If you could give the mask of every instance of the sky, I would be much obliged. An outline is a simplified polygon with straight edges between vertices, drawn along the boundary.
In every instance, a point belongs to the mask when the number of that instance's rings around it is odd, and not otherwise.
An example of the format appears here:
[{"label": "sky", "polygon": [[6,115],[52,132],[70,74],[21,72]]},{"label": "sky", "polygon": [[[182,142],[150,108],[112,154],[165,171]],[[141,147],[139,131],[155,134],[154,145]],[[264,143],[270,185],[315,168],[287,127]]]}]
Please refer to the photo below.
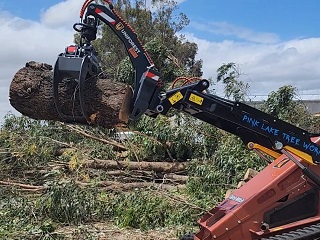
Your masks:
[{"label": "sky", "polygon": [[[225,63],[233,62],[237,64],[242,74],[241,79],[250,85],[249,93],[251,100],[258,100],[284,85],[291,85],[297,88],[298,92],[303,99],[320,98],[320,16],[319,12],[320,6],[320,0],[178,0],[179,8],[177,13],[182,12],[186,14],[190,21],[189,25],[179,33],[185,35],[188,40],[198,44],[198,53],[197,58],[203,60],[203,77],[216,79],[216,69]],[[79,12],[84,0],[0,0],[0,47],[0,122],[8,112],[17,113],[9,104],[9,87],[14,74],[28,62],[32,60],[47,63],[53,65],[59,53],[63,51],[66,46],[73,43],[73,33],[72,25],[79,20]],[[222,86],[216,85],[217,94],[222,94]]]}]

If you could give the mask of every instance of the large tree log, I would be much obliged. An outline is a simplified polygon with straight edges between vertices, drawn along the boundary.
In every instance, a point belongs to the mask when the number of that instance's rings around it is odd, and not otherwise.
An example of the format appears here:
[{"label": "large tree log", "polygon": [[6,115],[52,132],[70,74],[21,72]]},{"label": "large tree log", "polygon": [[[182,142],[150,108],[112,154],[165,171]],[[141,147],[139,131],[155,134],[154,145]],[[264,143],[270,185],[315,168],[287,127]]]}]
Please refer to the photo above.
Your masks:
[{"label": "large tree log", "polygon": [[[18,111],[23,114],[34,119],[44,120],[65,121],[59,114],[54,103],[52,83],[53,73],[52,66],[44,63],[28,62],[25,66],[16,73],[11,83],[9,96],[11,105]],[[129,90],[126,84],[106,79],[98,79],[94,78],[86,81],[85,86],[84,97],[86,105],[86,110],[90,118],[89,124],[93,124],[109,128],[111,128],[120,123],[124,123],[126,119],[119,119],[124,98]],[[70,116],[82,116],[77,88],[78,83],[74,80],[66,79],[59,86],[59,100],[63,114]]]}]

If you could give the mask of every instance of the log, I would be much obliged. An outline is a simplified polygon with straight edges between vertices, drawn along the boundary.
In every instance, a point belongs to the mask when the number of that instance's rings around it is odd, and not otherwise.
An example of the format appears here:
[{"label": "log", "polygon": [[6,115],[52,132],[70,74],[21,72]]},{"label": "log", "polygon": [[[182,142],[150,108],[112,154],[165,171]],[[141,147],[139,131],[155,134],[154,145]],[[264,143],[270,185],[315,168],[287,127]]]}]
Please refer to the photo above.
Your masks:
[{"label": "log", "polygon": [[[65,119],[60,116],[57,110],[54,102],[52,85],[53,81],[53,73],[51,65],[44,63],[38,63],[33,61],[28,63],[15,74],[10,86],[9,99],[12,106],[18,111],[24,115],[34,119],[43,120],[51,120],[65,122]],[[91,119],[87,124],[96,125],[108,128],[112,128],[119,124],[127,123],[127,116],[121,116],[125,97],[133,91],[125,84],[108,79],[101,79],[95,78],[86,81],[85,86],[84,97],[86,110]],[[79,84],[73,79],[64,79],[59,85],[58,89],[59,95],[60,107],[63,113],[68,116],[82,116],[77,88]]]},{"label": "log", "polygon": [[179,162],[174,163],[170,162],[136,162],[124,161],[104,160],[86,160],[83,164],[84,167],[98,169],[109,169],[107,170],[116,169],[138,170],[150,171],[166,173],[171,173],[187,171],[186,170],[188,164],[183,162]]},{"label": "log", "polygon": [[12,186],[17,187],[28,190],[33,191],[42,191],[46,189],[46,187],[42,186],[37,186],[33,185],[25,184],[9,181],[0,181],[0,187],[1,185],[4,186]]}]

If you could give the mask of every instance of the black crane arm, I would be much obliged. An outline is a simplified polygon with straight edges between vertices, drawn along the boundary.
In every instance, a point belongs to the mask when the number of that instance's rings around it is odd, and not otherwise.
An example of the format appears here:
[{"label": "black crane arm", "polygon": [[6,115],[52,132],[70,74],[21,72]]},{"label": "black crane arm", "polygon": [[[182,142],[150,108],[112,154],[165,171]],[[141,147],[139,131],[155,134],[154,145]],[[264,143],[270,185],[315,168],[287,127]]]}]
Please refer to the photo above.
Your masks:
[{"label": "black crane arm", "polygon": [[158,104],[151,114],[147,113],[147,115],[154,116],[158,114],[166,114],[170,108],[174,108],[180,111],[191,115],[196,118],[208,123],[233,134],[240,137],[244,143],[254,142],[274,151],[281,153],[281,149],[285,149],[300,157],[304,160],[312,164],[320,164],[320,147],[311,140],[312,134],[304,130],[261,111],[241,102],[235,102],[210,94],[204,92],[209,86],[208,80],[201,80],[200,82],[173,89],[162,95],[162,99]]}]

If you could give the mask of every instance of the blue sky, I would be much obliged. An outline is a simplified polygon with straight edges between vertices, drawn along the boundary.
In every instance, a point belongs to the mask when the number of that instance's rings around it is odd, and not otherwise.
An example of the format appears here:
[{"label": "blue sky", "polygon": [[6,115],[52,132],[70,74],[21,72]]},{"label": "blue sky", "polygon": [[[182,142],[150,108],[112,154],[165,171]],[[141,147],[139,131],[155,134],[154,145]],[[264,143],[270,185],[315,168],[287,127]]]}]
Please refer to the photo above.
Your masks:
[{"label": "blue sky", "polygon": [[[254,100],[261,95],[266,95],[284,85],[293,85],[304,98],[320,98],[320,16],[319,12],[320,6],[320,0],[178,0],[179,6],[178,12],[184,12],[190,20],[190,25],[181,32],[190,40],[198,44],[198,58],[203,59],[203,70],[205,78],[216,78],[216,69],[224,63],[235,62],[243,74],[242,79],[250,84],[250,97]],[[65,47],[73,41],[73,34],[72,25],[79,20],[79,11],[82,5],[83,0],[0,0],[0,30],[1,34],[0,43],[2,47],[0,58],[0,120],[6,111],[14,111],[8,102],[8,91],[11,80],[15,72],[27,62],[32,60],[54,64],[57,56]],[[219,85],[215,86],[217,93],[221,93],[223,89]]]},{"label": "blue sky", "polygon": [[[320,36],[320,29],[316,27],[320,20],[320,14],[317,13],[320,8],[320,1],[314,0],[307,0],[305,1],[297,0],[212,0],[199,0],[195,1],[186,1],[181,3],[180,10],[188,15],[191,21],[190,25],[187,29],[192,32],[196,32],[199,37],[214,41],[220,41],[224,39],[235,39],[236,36],[218,31],[214,34],[210,28],[199,32],[198,24],[206,25],[214,22],[227,23],[233,26],[238,26],[256,33],[269,33],[277,37],[279,41],[284,41],[296,38]],[[236,40],[244,40],[239,38]]]},{"label": "blue sky", "polygon": [[[304,1],[298,0],[208,0],[200,0],[192,1],[188,0],[181,3],[179,7],[179,11],[186,13],[191,21],[186,30],[197,33],[198,36],[209,40],[214,40],[218,41],[226,38],[227,34],[214,34],[209,30],[200,30],[198,24],[206,24],[214,22],[224,22],[257,32],[262,32],[276,34],[282,40],[288,40],[293,38],[310,37],[320,36],[320,29],[316,27],[320,20],[320,15],[318,12],[320,8],[320,1],[316,0],[308,0]],[[0,0],[0,9],[10,12],[15,16],[36,21],[40,19],[42,13],[50,7],[64,1],[58,0]],[[229,38],[233,37],[229,35]]]},{"label": "blue sky", "polygon": [[41,13],[53,5],[56,4],[62,1],[54,0],[0,0],[0,5],[2,10],[8,11],[15,16],[17,16],[26,19],[35,20],[39,20],[40,18]]},{"label": "blue sky", "polygon": [[[179,11],[186,13],[190,20],[190,24],[185,30],[196,33],[198,37],[213,41],[219,41],[229,39],[241,41],[246,40],[232,34],[231,26],[236,26],[259,33],[268,33],[276,39],[274,40],[283,41],[295,38],[303,38],[320,36],[320,30],[316,27],[320,20],[320,14],[316,11],[320,9],[320,1],[316,0],[307,0],[305,1],[297,0],[208,0],[186,1],[180,0],[182,2],[179,7]],[[31,20],[38,21],[43,13],[50,7],[64,1],[58,0],[0,0],[0,9],[11,13],[12,15]],[[222,27],[217,26],[217,23],[224,24],[225,29],[229,23],[229,32],[223,32]],[[216,22],[216,25],[211,25],[214,29],[205,27]]]}]

